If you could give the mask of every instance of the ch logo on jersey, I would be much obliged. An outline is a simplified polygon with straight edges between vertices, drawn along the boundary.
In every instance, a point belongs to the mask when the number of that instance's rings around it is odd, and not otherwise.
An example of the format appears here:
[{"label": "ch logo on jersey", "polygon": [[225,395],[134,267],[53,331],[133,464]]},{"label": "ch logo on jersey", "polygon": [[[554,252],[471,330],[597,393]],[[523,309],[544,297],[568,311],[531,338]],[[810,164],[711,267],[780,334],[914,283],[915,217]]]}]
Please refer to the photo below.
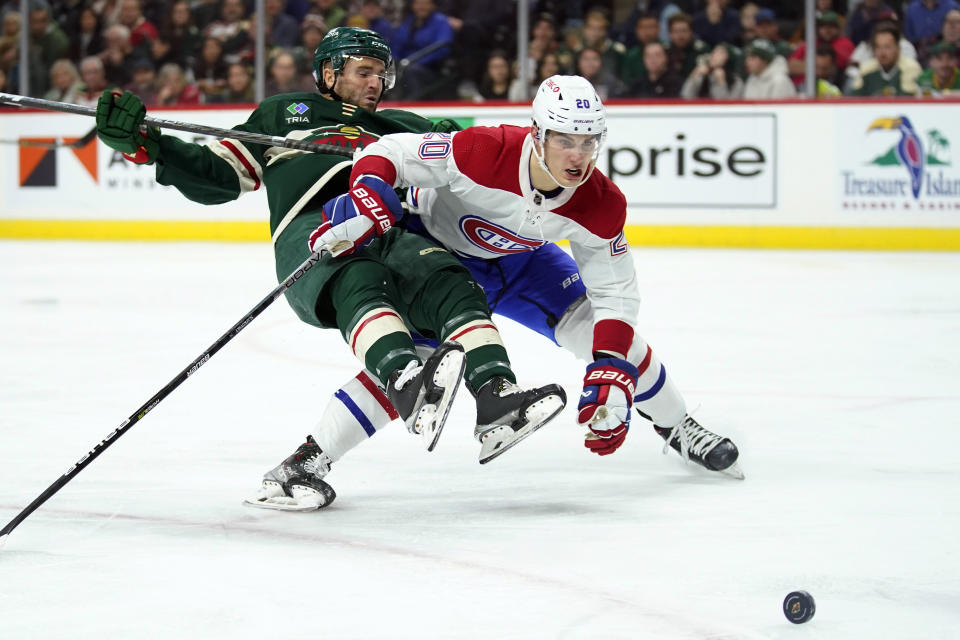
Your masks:
[{"label": "ch logo on jersey", "polygon": [[627,252],[627,242],[626,242],[624,233],[622,230],[619,235],[615,239],[610,242],[610,252],[611,256],[616,256],[621,255]]},{"label": "ch logo on jersey", "polygon": [[462,232],[471,243],[484,250],[501,254],[514,254],[534,250],[547,243],[543,240],[539,240],[523,237],[515,234],[509,230],[477,216],[464,216],[460,221],[460,227]]}]

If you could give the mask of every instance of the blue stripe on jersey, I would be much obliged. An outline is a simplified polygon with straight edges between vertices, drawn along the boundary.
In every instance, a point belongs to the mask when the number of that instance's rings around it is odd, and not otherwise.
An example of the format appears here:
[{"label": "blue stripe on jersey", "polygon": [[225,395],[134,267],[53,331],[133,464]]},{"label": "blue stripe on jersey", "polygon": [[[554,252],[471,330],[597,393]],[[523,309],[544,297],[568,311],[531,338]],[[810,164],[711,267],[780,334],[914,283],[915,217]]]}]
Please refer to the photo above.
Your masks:
[{"label": "blue stripe on jersey", "polygon": [[645,392],[634,397],[634,402],[640,402],[648,400],[655,396],[661,389],[665,383],[666,374],[664,365],[661,364],[659,376],[657,380],[653,386]]},{"label": "blue stripe on jersey", "polygon": [[335,397],[343,403],[362,427],[370,438],[377,432],[375,428],[368,418],[352,399],[342,389],[338,389],[335,393]]}]

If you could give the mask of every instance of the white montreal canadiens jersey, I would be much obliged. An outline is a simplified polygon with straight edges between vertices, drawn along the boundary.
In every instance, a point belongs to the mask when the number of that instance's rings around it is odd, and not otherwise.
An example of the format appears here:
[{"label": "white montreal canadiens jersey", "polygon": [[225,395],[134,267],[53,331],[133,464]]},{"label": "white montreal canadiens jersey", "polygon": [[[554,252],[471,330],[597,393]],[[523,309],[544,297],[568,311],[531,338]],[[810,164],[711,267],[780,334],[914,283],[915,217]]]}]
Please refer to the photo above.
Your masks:
[{"label": "white montreal canadiens jersey", "polygon": [[358,155],[352,175],[374,174],[399,187],[410,187],[408,201],[413,212],[420,214],[429,233],[450,249],[464,256],[491,259],[536,249],[546,243],[568,239],[594,311],[594,322],[611,318],[634,326],[640,306],[634,264],[622,232],[626,214],[625,198],[618,188],[600,172],[595,170],[586,183],[575,189],[564,189],[556,197],[546,198],[531,188],[528,166],[533,144],[528,128],[503,125],[496,127],[472,127],[453,134],[392,134],[381,138]]}]

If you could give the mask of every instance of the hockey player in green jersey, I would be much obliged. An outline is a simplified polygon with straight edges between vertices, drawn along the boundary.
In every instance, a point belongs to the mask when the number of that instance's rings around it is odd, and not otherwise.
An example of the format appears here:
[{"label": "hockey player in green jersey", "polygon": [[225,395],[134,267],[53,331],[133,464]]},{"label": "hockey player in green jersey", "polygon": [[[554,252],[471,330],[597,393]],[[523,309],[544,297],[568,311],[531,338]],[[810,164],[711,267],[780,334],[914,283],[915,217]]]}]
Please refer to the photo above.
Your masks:
[{"label": "hockey player in green jersey", "polygon": [[[370,375],[359,381],[385,387],[384,410],[405,420],[408,429],[423,436],[429,451],[435,446],[461,376],[478,400],[478,422],[508,416],[546,423],[564,407],[565,395],[557,384],[527,391],[517,387],[502,340],[488,313],[485,295],[463,266],[436,242],[395,227],[387,204],[366,210],[379,231],[336,258],[324,255],[285,296],[300,320],[319,327],[336,327]],[[142,101],[129,91],[119,96],[105,91],[97,106],[97,133],[103,142],[133,162],[155,165],[157,183],[174,186],[187,198],[205,204],[222,204],[250,191],[266,188],[277,275],[281,280],[310,256],[308,239],[312,231],[326,222],[323,203],[350,190],[351,160],[340,155],[253,144],[226,138],[202,146],[164,135],[155,127],[140,130],[146,111]],[[379,34],[365,29],[345,27],[331,29],[317,48],[313,66],[319,92],[281,94],[264,100],[245,122],[234,129],[358,149],[388,133],[407,132],[427,133],[435,127],[429,120],[402,110],[377,110],[382,94],[394,84],[394,71],[389,46]],[[276,508],[319,508],[328,505],[336,495],[318,472],[333,460],[311,438],[265,477],[264,487]],[[442,343],[424,362],[419,356],[408,328]],[[396,193],[370,191],[376,204],[396,197]]]}]

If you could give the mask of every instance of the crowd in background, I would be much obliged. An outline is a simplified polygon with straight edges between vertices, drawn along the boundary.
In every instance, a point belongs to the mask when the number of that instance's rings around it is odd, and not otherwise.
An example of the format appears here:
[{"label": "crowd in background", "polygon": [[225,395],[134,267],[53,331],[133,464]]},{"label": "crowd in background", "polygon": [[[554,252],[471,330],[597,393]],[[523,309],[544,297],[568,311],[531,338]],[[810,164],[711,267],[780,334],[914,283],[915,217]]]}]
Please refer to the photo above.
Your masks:
[{"label": "crowd in background", "polygon": [[[31,96],[93,106],[104,88],[130,89],[149,106],[253,102],[255,23],[263,19],[266,38],[266,95],[316,89],[312,73],[313,51],[329,29],[339,26],[368,27],[382,34],[391,45],[400,77],[388,100],[527,101],[542,79],[557,73],[575,73],[589,78],[603,98],[650,99],[780,99],[802,94],[805,84],[805,30],[802,0],[642,0],[638,1],[531,0],[529,47],[527,59],[516,60],[516,1],[510,0],[265,0],[264,16],[255,15],[253,0],[29,0],[29,60],[20,60],[20,0],[0,0],[0,90],[17,94],[20,70],[27,64]],[[820,97],[899,95],[937,96],[960,91],[960,7],[956,0],[816,0],[816,93]],[[530,86],[520,84],[519,65],[529,70]]]}]

